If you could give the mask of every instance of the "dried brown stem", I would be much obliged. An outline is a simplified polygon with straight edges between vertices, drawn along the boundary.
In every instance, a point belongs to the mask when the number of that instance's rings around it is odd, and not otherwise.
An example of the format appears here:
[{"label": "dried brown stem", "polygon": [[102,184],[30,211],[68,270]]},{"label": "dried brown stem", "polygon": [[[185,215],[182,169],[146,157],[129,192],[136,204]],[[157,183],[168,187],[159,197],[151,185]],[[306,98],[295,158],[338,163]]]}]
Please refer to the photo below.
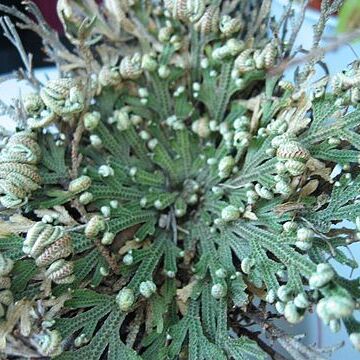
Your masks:
[{"label": "dried brown stem", "polygon": [[261,339],[258,337],[259,333],[250,330],[240,325],[236,320],[231,323],[231,327],[239,334],[244,335],[249,338],[255,341],[259,346],[265,352],[274,360],[287,360],[286,358],[275,350],[271,346]]},{"label": "dried brown stem", "polygon": [[67,50],[65,46],[60,41],[57,33],[48,26],[40,11],[36,5],[30,1],[24,1],[23,3],[30,14],[34,17],[36,21],[31,18],[20,11],[14,6],[10,7],[0,4],[0,10],[6,14],[13,16],[21,21],[16,24],[20,29],[26,29],[35,32],[42,40],[44,45],[44,49],[50,60],[55,62],[59,65],[68,62],[78,63],[78,59],[76,55]]},{"label": "dried brown stem", "polygon": [[41,84],[34,74],[32,66],[32,54],[27,54],[24,48],[18,33],[14,25],[8,16],[0,17],[0,24],[3,30],[5,36],[12,44],[17,50],[20,56],[25,67],[26,71],[22,71],[24,76],[35,89],[39,89]]},{"label": "dried brown stem", "polygon": [[16,338],[11,335],[7,336],[6,348],[2,352],[8,356],[15,356],[28,359],[33,358],[39,358],[43,357],[43,356],[30,347],[20,340],[20,338]]},{"label": "dried brown stem", "polygon": [[82,117],[80,117],[73,137],[71,149],[72,149],[71,154],[72,163],[71,176],[74,180],[78,175],[78,170],[82,160],[82,156],[79,152],[79,147],[83,132],[84,132],[84,126]]},{"label": "dried brown stem", "polygon": [[307,3],[308,5],[308,0],[302,0],[302,4],[299,4],[300,8],[300,13],[296,21],[293,22],[293,25],[291,34],[288,43],[288,51],[290,52],[293,46],[303,23],[306,11]]},{"label": "dried brown stem", "polygon": [[279,75],[283,73],[287,69],[293,66],[308,62],[312,60],[321,58],[324,54],[336,50],[345,44],[354,40],[360,36],[360,29],[359,29],[352,32],[338,37],[328,45],[324,47],[319,47],[312,50],[305,55],[300,56],[296,58],[290,58],[286,59],[278,66],[272,69],[270,72],[271,75]]},{"label": "dried brown stem", "polygon": [[119,267],[116,261],[111,255],[111,254],[107,248],[103,245],[101,244],[100,240],[96,239],[95,242],[96,247],[100,253],[104,258],[112,271],[116,274],[120,273],[119,272]]},{"label": "dried brown stem", "polygon": [[301,343],[298,337],[294,337],[287,334],[287,333],[280,329],[269,320],[269,315],[267,312],[261,311],[254,306],[247,311],[242,313],[242,316],[247,318],[251,320],[262,328],[272,339],[277,341],[281,346],[281,347],[287,351],[294,360],[325,360],[329,358],[323,354],[331,353],[337,349],[339,345],[330,348],[320,349],[315,348],[311,346],[307,346]]},{"label": "dried brown stem", "polygon": [[249,32],[247,34],[246,39],[247,41],[251,39],[260,28],[262,23],[267,19],[270,13],[271,5],[272,1],[270,0],[264,0],[261,5],[260,9],[259,9],[255,24],[255,25],[251,27]]}]

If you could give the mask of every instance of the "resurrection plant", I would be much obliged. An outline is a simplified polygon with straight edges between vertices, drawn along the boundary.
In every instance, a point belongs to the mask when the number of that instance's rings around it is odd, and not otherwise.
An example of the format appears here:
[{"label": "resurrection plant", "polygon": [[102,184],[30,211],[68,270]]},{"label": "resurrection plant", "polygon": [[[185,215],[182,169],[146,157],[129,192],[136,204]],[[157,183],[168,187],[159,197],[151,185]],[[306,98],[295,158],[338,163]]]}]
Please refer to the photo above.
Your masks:
[{"label": "resurrection plant", "polygon": [[[344,278],[335,271],[340,265],[353,269],[358,266],[348,247],[360,239],[360,163],[360,61],[355,61],[340,74],[328,74],[322,59],[321,37],[328,17],[340,8],[342,1],[324,0],[308,54],[293,46],[304,16],[305,0],[296,3],[303,12],[294,12],[291,0],[277,20],[270,16],[271,0],[173,0],[161,1],[130,0],[58,0],[58,9],[69,45],[63,45],[31,1],[24,2],[29,15],[1,4],[3,34],[18,48],[25,66],[13,75],[28,82],[34,90],[10,105],[0,102],[0,111],[17,122],[17,131],[13,134],[2,131],[0,162],[0,252],[0,352],[7,359],[33,358],[80,359],[192,359],[276,359],[323,360],[334,350],[302,345],[299,336],[292,336],[280,328],[278,318],[295,325],[314,311],[334,333],[344,326],[354,347],[360,350],[360,323],[355,318],[360,306],[360,278]],[[42,83],[33,74],[30,56],[26,54],[12,20],[21,28],[32,30],[43,39],[44,51],[60,72],[58,78]],[[284,73],[295,62],[299,63],[292,83],[284,78]],[[314,82],[315,69],[326,74]]]}]

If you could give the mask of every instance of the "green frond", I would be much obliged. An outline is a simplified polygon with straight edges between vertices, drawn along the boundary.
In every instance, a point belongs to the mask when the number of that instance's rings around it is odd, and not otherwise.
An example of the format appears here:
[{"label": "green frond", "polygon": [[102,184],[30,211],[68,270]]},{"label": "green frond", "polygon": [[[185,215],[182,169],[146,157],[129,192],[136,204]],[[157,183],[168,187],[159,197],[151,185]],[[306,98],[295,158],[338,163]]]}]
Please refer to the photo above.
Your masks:
[{"label": "green frond", "polygon": [[[333,263],[355,269],[359,268],[350,246],[360,240],[360,133],[360,62],[354,61],[340,74],[329,74],[314,83],[315,65],[321,63],[321,57],[314,59],[327,18],[338,11],[339,1],[322,3],[320,22],[314,28],[314,48],[300,62],[292,82],[284,74],[293,63],[297,27],[287,27],[302,18],[290,2],[279,20],[272,16],[271,1],[169,0],[160,2],[133,0],[83,1],[57,1],[58,13],[71,47],[65,47],[48,27],[34,4],[28,4],[29,17],[0,4],[0,10],[14,17],[43,37],[46,54],[55,61],[61,77],[40,84],[32,73],[30,64],[16,74],[32,82],[33,92],[16,101],[12,115],[18,118],[14,134],[1,129],[0,154],[0,348],[6,358],[37,357],[64,360],[210,360],[265,360],[268,356],[278,358],[278,345],[291,355],[298,349],[309,357],[320,352],[301,343],[297,336],[272,346],[282,333],[280,318],[296,325],[313,310],[333,332],[345,325],[353,346],[360,349],[360,326],[358,320],[360,294],[359,277],[340,277]],[[21,50],[23,60],[27,60],[12,22],[6,17],[0,21],[6,36]],[[22,343],[20,351],[12,345]]]}]

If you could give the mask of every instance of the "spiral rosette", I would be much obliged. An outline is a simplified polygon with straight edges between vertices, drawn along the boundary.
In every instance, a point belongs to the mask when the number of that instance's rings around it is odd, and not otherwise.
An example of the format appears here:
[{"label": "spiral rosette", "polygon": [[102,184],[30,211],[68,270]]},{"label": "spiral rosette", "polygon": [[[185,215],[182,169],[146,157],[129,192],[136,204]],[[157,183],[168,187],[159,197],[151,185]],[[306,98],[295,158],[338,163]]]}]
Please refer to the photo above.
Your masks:
[{"label": "spiral rosette", "polygon": [[105,230],[106,226],[105,220],[103,216],[99,215],[94,215],[88,222],[86,225],[85,230],[85,236],[88,238],[95,238],[100,232]]},{"label": "spiral rosette", "polygon": [[36,134],[24,131],[12,135],[3,149],[0,154],[0,192],[3,196],[0,197],[0,201],[3,206],[7,208],[17,208],[26,201],[29,195],[40,187],[41,179],[38,169],[36,166],[39,162],[41,157],[41,150],[36,141]]},{"label": "spiral rosette", "polygon": [[71,254],[72,250],[71,237],[68,235],[64,235],[57,240],[43,251],[36,259],[36,264],[40,267],[44,267],[49,265],[55,260],[68,257]]},{"label": "spiral rosette", "polygon": [[285,139],[280,145],[277,150],[276,156],[279,161],[285,163],[285,168],[291,175],[295,176],[300,175],[305,171],[306,167],[306,161],[310,158],[310,154],[308,150],[298,142],[294,140],[287,140]]},{"label": "spiral rosette", "polygon": [[101,69],[98,75],[98,80],[101,86],[112,86],[119,85],[121,82],[121,76],[118,67],[113,67],[106,65],[104,65]]},{"label": "spiral rosette", "polygon": [[196,21],[195,28],[203,35],[215,34],[219,31],[220,13],[219,8],[215,6],[208,6],[205,11],[197,22]]},{"label": "spiral rosette", "polygon": [[39,94],[37,93],[31,93],[27,95],[24,98],[23,102],[24,108],[27,114],[33,116],[38,116],[44,108],[45,105],[42,100]]},{"label": "spiral rosette", "polygon": [[75,278],[73,273],[74,269],[73,263],[69,261],[65,261],[64,259],[59,259],[50,265],[45,274],[46,274],[47,278],[51,280],[57,284],[68,284],[73,282]]},{"label": "spiral rosette", "polygon": [[0,252],[0,319],[6,315],[6,307],[11,305],[13,302],[13,295],[10,289],[11,285],[11,281],[10,274],[13,268],[13,262],[11,259],[7,258]]},{"label": "spiral rosette", "polygon": [[206,0],[170,0],[165,2],[165,7],[171,14],[174,19],[180,20],[185,23],[194,22],[198,20],[203,14],[205,10]]},{"label": "spiral rosette", "polygon": [[46,85],[40,92],[40,96],[45,104],[51,111],[60,116],[69,115],[80,112],[84,109],[84,99],[83,94],[79,85],[74,79],[62,78],[63,79],[50,80]]},{"label": "spiral rosette", "polygon": [[47,82],[46,86],[41,89],[39,94],[31,94],[26,97],[24,101],[24,108],[29,117],[27,121],[29,127],[33,129],[45,127],[53,122],[59,117],[63,120],[67,120],[77,113],[81,112],[84,108],[84,96],[82,87],[76,80],[68,78],[61,78],[59,79],[51,80]]},{"label": "spiral rosette", "polygon": [[64,233],[63,227],[55,226],[41,222],[36,222],[29,230],[23,244],[23,252],[34,258],[37,266],[47,268],[45,273],[48,278],[56,283],[70,283],[74,280],[73,271],[73,266],[72,262],[63,260],[72,254],[72,243],[70,235]]},{"label": "spiral rosette", "polygon": [[121,60],[120,67],[120,73],[123,79],[128,80],[134,80],[140,77],[142,73],[141,62],[142,59],[140,53],[136,53],[132,56],[126,56]]},{"label": "spiral rosette", "polygon": [[219,26],[221,33],[226,37],[230,36],[238,32],[239,32],[242,27],[243,24],[240,18],[233,18],[228,15],[224,15],[221,19]]},{"label": "spiral rosette", "polygon": [[[360,77],[359,66],[358,62],[354,62],[349,69],[344,72],[339,73],[334,76],[332,80],[332,87],[334,92],[337,96],[336,105],[341,106],[351,105],[356,106],[360,103]],[[320,97],[324,95],[324,91],[323,91],[316,97]]]}]

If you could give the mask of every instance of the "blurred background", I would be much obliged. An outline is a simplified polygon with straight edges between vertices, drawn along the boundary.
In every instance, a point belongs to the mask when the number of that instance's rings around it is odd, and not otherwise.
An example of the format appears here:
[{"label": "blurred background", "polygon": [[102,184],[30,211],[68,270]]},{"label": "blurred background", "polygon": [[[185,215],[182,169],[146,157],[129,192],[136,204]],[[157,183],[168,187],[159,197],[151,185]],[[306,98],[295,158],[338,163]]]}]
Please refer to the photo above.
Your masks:
[{"label": "blurred background", "polygon": [[[344,346],[339,349],[330,359],[339,360],[345,358],[352,360],[360,359],[360,354],[353,349],[348,340],[344,328],[339,334],[332,334],[327,327],[323,326],[316,315],[310,315],[300,326],[292,327],[287,326],[289,333],[302,333],[306,335],[304,341],[309,344],[316,343],[322,347],[338,345],[342,340],[346,341]],[[327,24],[322,45],[326,46],[338,39],[342,32],[353,31],[360,28],[360,0],[346,0],[339,14],[334,14]],[[56,77],[56,69],[49,64],[41,50],[41,41],[36,35],[28,31],[19,31],[26,51],[33,54],[33,65],[40,80]],[[325,61],[331,75],[346,68],[348,64],[357,59],[360,54],[360,42],[355,41],[351,44],[344,44],[335,51],[330,52],[325,55]],[[313,25],[318,21],[321,0],[310,0],[302,28],[298,36],[295,48],[301,46],[305,49],[311,48]],[[0,77],[5,74],[18,69],[22,65],[21,60],[16,50],[5,37],[0,34]],[[62,39],[62,27],[56,13],[56,0],[33,0],[42,11],[47,21]],[[20,95],[31,90],[22,82],[18,83],[13,79],[0,84],[0,100],[9,103]],[[275,18],[279,18],[288,0],[273,0],[272,14]],[[22,10],[21,0],[0,0],[0,4],[17,7]],[[5,117],[0,115],[0,125],[10,129],[14,129],[14,124]],[[354,257],[360,262],[360,247],[358,243],[352,249]],[[286,72],[285,77],[292,80],[294,69],[293,67]],[[344,276],[349,276],[349,270],[336,267]],[[315,77],[324,77],[324,71],[319,67]],[[298,0],[294,0],[295,12],[299,14]],[[345,224],[346,227],[352,224]],[[0,16],[3,15],[0,10]]]},{"label": "blurred background", "polygon": [[[2,34],[0,37],[0,73],[3,74],[16,69],[22,66],[21,60],[15,48]],[[29,31],[18,30],[19,34],[21,37],[25,49],[34,55],[33,63],[35,68],[43,67],[50,65],[45,61],[45,57],[41,50],[41,40],[37,35]],[[61,34],[62,32],[62,27],[60,22],[56,13],[56,0],[36,0],[34,1],[41,10],[49,24],[57,31]],[[15,6],[19,9],[24,9],[24,7],[21,3],[21,0],[0,0],[0,4],[10,6]],[[0,16],[3,15],[0,10]]]}]

